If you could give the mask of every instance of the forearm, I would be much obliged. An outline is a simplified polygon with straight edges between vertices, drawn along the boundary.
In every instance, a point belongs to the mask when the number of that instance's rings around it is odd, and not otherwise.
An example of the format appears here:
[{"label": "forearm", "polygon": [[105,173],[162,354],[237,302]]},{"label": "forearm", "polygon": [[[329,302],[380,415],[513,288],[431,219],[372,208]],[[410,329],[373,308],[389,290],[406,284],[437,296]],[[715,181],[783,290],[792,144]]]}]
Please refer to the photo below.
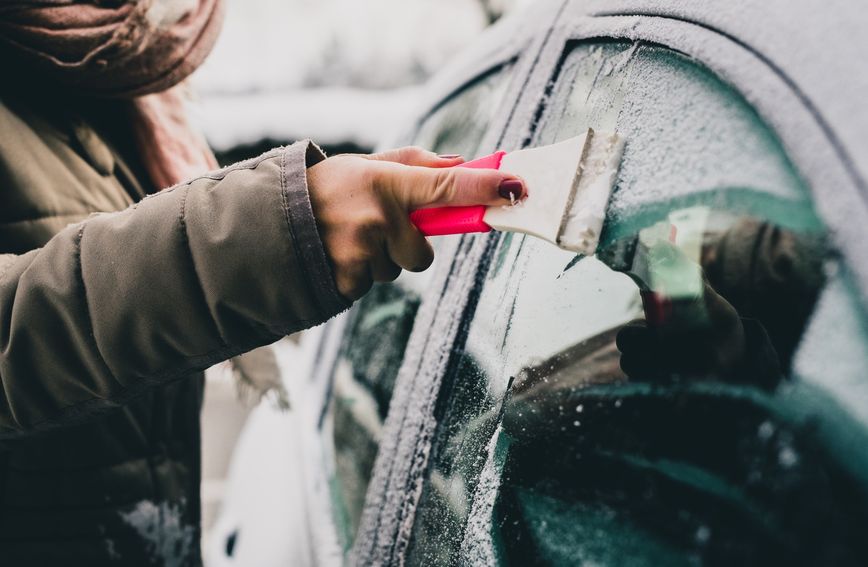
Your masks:
[{"label": "forearm", "polygon": [[124,211],[94,216],[61,232],[42,249],[0,261],[0,378],[3,387],[0,402],[0,434],[15,434],[63,423],[67,419],[123,403],[142,389],[181,378],[241,352],[273,341],[286,334],[320,323],[348,306],[337,292],[309,205],[305,169],[323,157],[307,144],[296,144],[161,192]]}]

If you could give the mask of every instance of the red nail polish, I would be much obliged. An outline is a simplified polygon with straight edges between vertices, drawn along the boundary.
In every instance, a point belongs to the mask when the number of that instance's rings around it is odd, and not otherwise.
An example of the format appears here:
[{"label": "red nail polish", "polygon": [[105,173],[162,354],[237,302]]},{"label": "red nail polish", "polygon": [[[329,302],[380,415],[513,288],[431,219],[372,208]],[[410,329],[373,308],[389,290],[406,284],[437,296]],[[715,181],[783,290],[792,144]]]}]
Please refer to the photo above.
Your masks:
[{"label": "red nail polish", "polygon": [[450,160],[454,159],[458,159],[462,157],[460,154],[441,154],[437,156],[441,159],[446,159]]},{"label": "red nail polish", "polygon": [[498,193],[503,198],[512,201],[517,201],[523,196],[523,185],[521,181],[516,179],[510,179],[501,182],[499,186]]}]

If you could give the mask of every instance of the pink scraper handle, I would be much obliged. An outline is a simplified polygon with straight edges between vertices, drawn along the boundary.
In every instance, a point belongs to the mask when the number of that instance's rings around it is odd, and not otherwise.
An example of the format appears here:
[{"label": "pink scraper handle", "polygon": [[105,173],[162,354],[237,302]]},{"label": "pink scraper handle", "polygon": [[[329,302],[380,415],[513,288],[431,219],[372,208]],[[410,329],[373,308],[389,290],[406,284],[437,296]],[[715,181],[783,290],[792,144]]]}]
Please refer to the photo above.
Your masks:
[{"label": "pink scraper handle", "polygon": [[[487,207],[483,205],[474,206],[444,207],[420,209],[410,213],[410,219],[424,236],[433,236],[484,232],[492,230],[483,220]],[[499,151],[487,156],[455,166],[482,169],[499,169],[502,159],[506,152]]]}]

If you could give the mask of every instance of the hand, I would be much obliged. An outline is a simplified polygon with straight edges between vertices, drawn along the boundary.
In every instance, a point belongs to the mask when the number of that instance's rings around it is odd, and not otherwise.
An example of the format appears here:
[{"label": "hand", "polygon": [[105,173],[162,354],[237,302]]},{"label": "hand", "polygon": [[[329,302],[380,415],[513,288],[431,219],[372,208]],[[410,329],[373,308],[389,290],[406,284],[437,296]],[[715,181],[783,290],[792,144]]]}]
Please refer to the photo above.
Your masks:
[{"label": "hand", "polygon": [[501,205],[510,203],[509,194],[520,200],[526,193],[523,183],[516,176],[494,170],[459,168],[451,167],[463,163],[462,158],[442,157],[414,146],[372,155],[340,155],[326,159],[308,170],[308,185],[313,210],[325,249],[332,263],[339,292],[353,301],[364,295],[375,281],[393,281],[400,273],[402,268],[414,271],[424,271],[433,262],[433,250],[430,244],[409,220],[408,214],[413,210],[434,206]]},{"label": "hand", "polygon": [[[736,310],[705,281],[700,305],[704,308],[707,321],[699,326],[678,326],[676,321],[666,322],[656,328],[648,327],[646,321],[639,321],[628,324],[617,333],[616,344],[621,353],[621,368],[630,378],[665,379],[674,375],[729,380],[738,380],[745,371],[746,344],[745,333],[742,322]],[[673,318],[677,318],[679,305],[675,305]],[[694,314],[696,306],[690,306]]]}]

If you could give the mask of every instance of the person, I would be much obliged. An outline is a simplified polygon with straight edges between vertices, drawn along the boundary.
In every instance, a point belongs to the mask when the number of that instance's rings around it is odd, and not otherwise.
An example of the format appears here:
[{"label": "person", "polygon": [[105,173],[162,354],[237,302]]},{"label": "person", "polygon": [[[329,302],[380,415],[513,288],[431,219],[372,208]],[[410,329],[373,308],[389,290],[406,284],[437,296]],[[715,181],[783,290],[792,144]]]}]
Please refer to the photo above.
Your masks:
[{"label": "person", "polygon": [[402,269],[425,270],[433,260],[432,247],[407,218],[410,210],[435,205],[503,204],[526,193],[521,179],[498,171],[452,168],[463,160],[410,147],[374,155],[344,155],[327,158],[311,141],[302,141],[222,169],[182,115],[182,81],[204,60],[218,33],[222,15],[220,0],[21,0],[0,5],[0,230],[0,564],[11,565],[199,565],[200,408],[202,401],[202,371],[209,366],[324,321],[346,309],[376,281],[393,280]]}]

